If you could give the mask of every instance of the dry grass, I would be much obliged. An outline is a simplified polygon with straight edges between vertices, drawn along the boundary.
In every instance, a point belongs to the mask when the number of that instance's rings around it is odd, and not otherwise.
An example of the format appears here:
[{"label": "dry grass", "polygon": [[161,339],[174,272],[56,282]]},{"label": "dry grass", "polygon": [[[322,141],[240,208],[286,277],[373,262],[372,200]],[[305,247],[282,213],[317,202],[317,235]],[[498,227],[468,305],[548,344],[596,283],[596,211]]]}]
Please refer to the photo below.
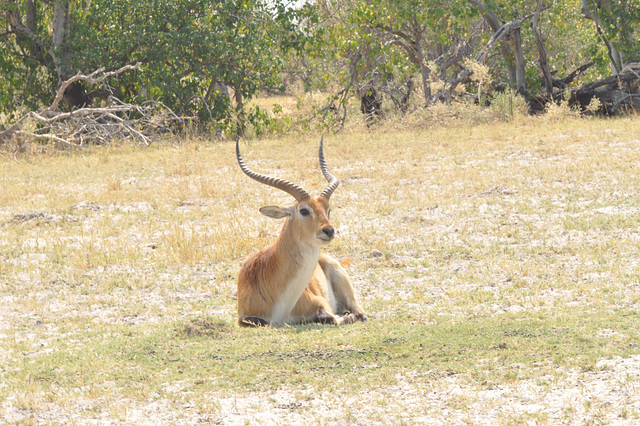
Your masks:
[{"label": "dry grass", "polygon": [[[236,166],[232,144],[195,141],[146,148],[105,147],[74,152],[0,157],[0,418],[19,423],[127,422],[133,424],[219,422],[228,424],[303,423],[548,423],[637,422],[640,415],[638,364],[640,206],[640,127],[636,119],[582,120],[556,117],[496,123],[489,117],[474,117],[474,125],[437,126],[434,115],[427,126],[399,121],[371,130],[356,125],[339,137],[325,137],[328,165],[343,182],[332,199],[338,238],[328,249],[336,258],[349,260],[349,269],[370,322],[342,328],[316,326],[246,331],[235,326],[235,277],[243,258],[273,241],[281,226],[256,212],[261,205],[290,203],[290,197],[245,178]],[[244,159],[256,170],[291,179],[314,192],[324,187],[316,156],[318,135],[257,140],[243,146]]]}]

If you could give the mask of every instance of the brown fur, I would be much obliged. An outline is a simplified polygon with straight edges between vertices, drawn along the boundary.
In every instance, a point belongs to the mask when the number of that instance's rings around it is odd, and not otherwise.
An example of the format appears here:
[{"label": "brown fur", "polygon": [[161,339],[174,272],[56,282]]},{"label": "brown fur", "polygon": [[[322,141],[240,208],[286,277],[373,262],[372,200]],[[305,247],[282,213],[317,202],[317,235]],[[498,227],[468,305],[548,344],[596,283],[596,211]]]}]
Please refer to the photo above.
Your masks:
[{"label": "brown fur", "polygon": [[[244,320],[250,317],[257,317],[275,325],[315,322],[342,324],[352,323],[357,320],[366,321],[366,316],[356,301],[352,284],[347,274],[337,261],[326,255],[319,255],[320,247],[333,239],[324,232],[329,228],[334,231],[328,217],[329,201],[323,197],[305,199],[287,208],[270,207],[261,209],[263,213],[271,217],[282,217],[283,211],[289,213],[278,239],[273,245],[249,257],[242,266],[239,274],[237,295],[239,324],[244,326],[249,325]],[[313,213],[305,217],[300,214],[303,207]],[[335,301],[332,307],[332,293]]]}]

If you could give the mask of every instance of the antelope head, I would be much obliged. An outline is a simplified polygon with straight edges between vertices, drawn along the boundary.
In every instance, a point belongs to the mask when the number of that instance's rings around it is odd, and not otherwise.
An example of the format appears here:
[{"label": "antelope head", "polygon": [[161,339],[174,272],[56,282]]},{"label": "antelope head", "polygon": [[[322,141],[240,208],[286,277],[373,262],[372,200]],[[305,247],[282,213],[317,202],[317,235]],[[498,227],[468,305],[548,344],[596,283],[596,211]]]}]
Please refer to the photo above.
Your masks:
[{"label": "antelope head", "polygon": [[335,230],[331,224],[329,218],[331,211],[329,201],[331,195],[339,185],[339,181],[328,169],[325,162],[323,152],[323,140],[321,139],[319,150],[319,161],[321,170],[328,183],[318,197],[311,197],[304,189],[289,181],[260,174],[249,169],[243,161],[239,148],[239,141],[236,141],[236,153],[238,162],[243,172],[252,179],[269,186],[282,190],[295,198],[295,204],[288,206],[264,206],[259,211],[265,216],[276,219],[287,218],[280,239],[287,238],[288,235],[295,236],[297,242],[315,247],[319,247],[330,242],[334,238]]}]

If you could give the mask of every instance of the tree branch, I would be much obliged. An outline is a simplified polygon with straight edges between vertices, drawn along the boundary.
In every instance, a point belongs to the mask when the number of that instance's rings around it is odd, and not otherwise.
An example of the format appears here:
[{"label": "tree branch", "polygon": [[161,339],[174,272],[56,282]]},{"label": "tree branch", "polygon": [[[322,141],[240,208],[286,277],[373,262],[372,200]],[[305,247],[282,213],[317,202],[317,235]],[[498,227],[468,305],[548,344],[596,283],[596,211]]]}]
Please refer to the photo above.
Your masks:
[{"label": "tree branch", "polygon": [[[475,61],[482,64],[486,62],[488,54],[495,46],[498,42],[507,37],[514,31],[519,28],[524,21],[534,16],[534,13],[521,18],[504,24],[495,32],[487,43],[475,57]],[[467,79],[473,72],[466,67],[453,78],[447,81],[444,88],[430,98],[428,105],[433,104],[444,96],[452,93],[458,85]]]},{"label": "tree branch", "polygon": [[[53,102],[49,107],[43,110],[38,114],[45,116],[51,116],[56,110],[65,93],[66,89],[73,83],[77,81],[84,81],[90,84],[97,84],[112,76],[120,74],[126,71],[133,70],[143,71],[140,67],[140,63],[136,63],[135,65],[127,65],[117,70],[105,73],[103,68],[98,69],[88,76],[83,75],[79,72],[74,76],[63,82],[57,92]],[[95,77],[101,73],[103,74],[98,77]]]},{"label": "tree branch", "polygon": [[[69,112],[60,112],[56,110],[66,90],[73,82],[84,81],[93,84],[99,83],[110,77],[129,70],[140,70],[140,64],[126,66],[114,71],[106,72],[100,69],[87,76],[80,73],[62,83],[52,104],[39,112],[29,112],[16,121],[10,128],[0,133],[0,144],[10,137],[14,136],[53,141],[71,146],[82,146],[86,140],[105,144],[111,140],[136,139],[149,146],[151,136],[171,132],[175,122],[183,123],[196,119],[192,117],[179,117],[160,102],[150,102],[140,105],[127,104],[109,96],[109,105],[102,107],[85,107]],[[36,125],[36,130],[27,132],[20,129],[21,124],[30,118]]]},{"label": "tree branch", "polygon": [[594,62],[590,62],[586,64],[579,67],[571,73],[561,80],[564,84],[568,85],[573,82],[573,81],[577,76],[585,71],[589,68],[594,65]]}]

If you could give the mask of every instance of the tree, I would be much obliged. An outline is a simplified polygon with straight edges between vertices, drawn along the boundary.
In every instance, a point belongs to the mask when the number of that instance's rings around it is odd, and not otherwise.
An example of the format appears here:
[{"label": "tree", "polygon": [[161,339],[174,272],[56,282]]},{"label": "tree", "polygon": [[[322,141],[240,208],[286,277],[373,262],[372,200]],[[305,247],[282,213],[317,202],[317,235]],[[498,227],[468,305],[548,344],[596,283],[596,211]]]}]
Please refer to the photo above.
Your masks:
[{"label": "tree", "polygon": [[640,60],[640,47],[637,41],[640,34],[640,3],[636,0],[621,0],[614,2],[607,0],[581,0],[581,11],[584,17],[594,23],[598,36],[607,48],[612,74],[617,75],[628,63]]},{"label": "tree", "polygon": [[[464,50],[469,41],[466,25],[471,16],[467,2],[460,0],[440,0],[436,1],[414,0],[399,2],[391,0],[354,0],[333,5],[329,2],[319,2],[324,15],[328,22],[331,45],[337,47],[337,56],[349,76],[349,84],[361,98],[368,97],[379,92],[387,92],[401,110],[405,110],[408,99],[414,86],[412,76],[416,72],[421,83],[423,103],[427,104],[431,98],[432,87],[438,70],[444,75],[451,65],[458,64],[461,57],[457,54]],[[398,96],[391,95],[391,86],[404,88],[405,92]]]},{"label": "tree", "polygon": [[[101,67],[114,69],[130,63],[141,62],[146,72],[121,76],[110,81],[112,91],[96,90],[85,94],[88,100],[107,95],[112,95],[128,102],[139,97],[153,98],[182,113],[197,113],[203,121],[211,121],[224,126],[238,124],[240,134],[244,131],[246,101],[263,88],[279,84],[282,52],[303,49],[312,34],[308,29],[314,18],[312,7],[293,8],[288,0],[147,0],[134,2],[98,0],[84,3],[59,0],[49,3],[44,2],[5,0],[0,4],[3,13],[0,19],[6,30],[0,42],[1,62],[0,88],[10,89],[0,99],[0,111],[9,112],[19,104],[35,109],[40,104],[49,104],[60,81],[79,70],[87,73]],[[87,88],[81,87],[81,96]]]},{"label": "tree", "polygon": [[3,35],[0,41],[0,68],[2,76],[0,80],[0,102],[3,112],[10,113],[19,104],[24,103],[27,107],[34,108],[52,94],[50,89],[63,78],[57,73],[61,72],[65,65],[60,61],[65,59],[65,55],[59,54],[65,39],[65,32],[68,27],[68,1],[55,1],[50,11],[55,18],[53,34],[44,30],[43,15],[44,7],[41,3],[30,0],[19,2],[12,0],[4,0],[1,4],[2,12]]}]

